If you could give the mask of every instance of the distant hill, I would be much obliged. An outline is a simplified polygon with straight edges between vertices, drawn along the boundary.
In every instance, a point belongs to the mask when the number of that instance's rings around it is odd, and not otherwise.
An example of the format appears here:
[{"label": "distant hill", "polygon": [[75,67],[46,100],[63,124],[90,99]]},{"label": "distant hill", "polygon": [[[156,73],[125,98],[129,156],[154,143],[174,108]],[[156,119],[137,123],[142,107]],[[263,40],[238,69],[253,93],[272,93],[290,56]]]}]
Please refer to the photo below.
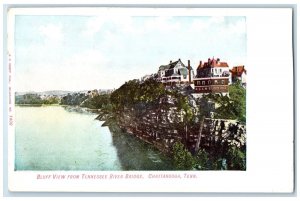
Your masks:
[{"label": "distant hill", "polygon": [[51,95],[60,96],[67,95],[69,93],[75,93],[71,91],[56,90],[52,90],[50,91],[36,92],[32,91],[24,92],[16,92],[16,96],[28,94],[46,95]]},{"label": "distant hill", "polygon": [[[68,94],[79,93],[88,93],[86,92],[91,91],[93,90],[88,90],[72,91],[56,90],[52,90],[48,91],[38,92],[33,91],[21,92],[16,92],[16,96],[19,96],[27,94],[36,94],[41,96],[43,95],[60,96],[64,96]],[[99,91],[104,92],[110,92],[113,90],[109,89],[99,89]]]},{"label": "distant hill", "polygon": [[51,91],[47,91],[41,92],[38,94],[43,95],[55,95],[59,96],[66,95],[69,93],[74,93],[71,91],[67,91],[57,90],[53,90]]}]

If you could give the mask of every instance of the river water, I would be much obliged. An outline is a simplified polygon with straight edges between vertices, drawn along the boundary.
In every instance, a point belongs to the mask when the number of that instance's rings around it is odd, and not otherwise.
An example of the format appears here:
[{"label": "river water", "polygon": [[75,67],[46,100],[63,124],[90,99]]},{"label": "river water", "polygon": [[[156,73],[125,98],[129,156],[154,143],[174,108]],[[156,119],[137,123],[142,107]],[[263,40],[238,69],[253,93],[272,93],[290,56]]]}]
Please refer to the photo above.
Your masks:
[{"label": "river water", "polygon": [[172,170],[173,166],[171,160],[152,147],[133,136],[122,132],[115,128],[101,127],[103,122],[96,120],[97,114],[86,112],[80,112],[71,110],[63,106],[42,106],[38,107],[22,106],[16,106],[15,149],[15,170],[87,170],[85,171],[100,170]]}]

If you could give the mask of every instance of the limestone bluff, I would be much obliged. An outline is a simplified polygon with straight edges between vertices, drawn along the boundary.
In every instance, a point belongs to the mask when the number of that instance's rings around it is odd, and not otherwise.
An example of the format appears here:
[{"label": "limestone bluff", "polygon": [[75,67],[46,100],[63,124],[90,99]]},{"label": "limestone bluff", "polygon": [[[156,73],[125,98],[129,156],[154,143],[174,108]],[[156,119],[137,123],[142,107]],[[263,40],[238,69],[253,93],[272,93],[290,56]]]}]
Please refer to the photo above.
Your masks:
[{"label": "limestone bluff", "polygon": [[[203,169],[231,169],[246,170],[246,71],[244,67],[233,67],[230,70],[228,63],[219,59],[209,58],[207,62],[200,62],[195,75],[189,60],[187,66],[180,60],[165,65],[161,65],[157,73],[151,75],[145,76],[141,79],[131,80],[127,82],[119,88],[111,93],[110,99],[112,103],[112,113],[102,112],[97,119],[106,120],[104,124],[110,126],[113,121],[122,130],[154,146],[161,151],[174,157],[174,161],[179,161],[177,165],[181,169],[188,169],[196,164],[196,167]],[[195,162],[193,158],[198,155],[202,155],[197,158],[202,162]]]}]

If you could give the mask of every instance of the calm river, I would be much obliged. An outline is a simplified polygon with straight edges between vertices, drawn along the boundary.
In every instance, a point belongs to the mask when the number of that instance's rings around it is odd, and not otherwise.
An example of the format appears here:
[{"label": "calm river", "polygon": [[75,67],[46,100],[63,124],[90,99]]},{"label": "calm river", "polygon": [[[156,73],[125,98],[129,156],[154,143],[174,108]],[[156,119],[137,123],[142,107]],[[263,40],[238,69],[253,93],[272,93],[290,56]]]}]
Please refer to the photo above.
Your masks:
[{"label": "calm river", "polygon": [[15,150],[15,169],[18,170],[172,170],[172,164],[170,160],[155,149],[131,135],[119,132],[113,132],[107,127],[101,127],[102,122],[94,119],[98,116],[92,113],[73,111],[62,106],[44,106],[38,107],[20,106],[16,106]]}]

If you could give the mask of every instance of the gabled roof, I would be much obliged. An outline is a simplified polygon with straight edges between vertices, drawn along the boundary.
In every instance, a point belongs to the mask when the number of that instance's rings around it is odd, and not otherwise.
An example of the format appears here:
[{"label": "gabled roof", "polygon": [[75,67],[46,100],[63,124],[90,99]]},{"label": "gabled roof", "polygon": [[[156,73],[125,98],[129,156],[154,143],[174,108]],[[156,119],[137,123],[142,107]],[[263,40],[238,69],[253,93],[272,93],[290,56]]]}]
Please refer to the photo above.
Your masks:
[{"label": "gabled roof", "polygon": [[179,62],[183,65],[182,66],[186,67],[181,61],[179,58],[178,61],[172,62],[168,63],[170,64],[165,65],[161,65],[159,68],[159,70],[165,70],[174,68]]},{"label": "gabled roof", "polygon": [[245,68],[245,66],[234,66],[230,71],[232,74],[232,76],[241,76],[243,73],[244,71],[246,75],[247,72]]},{"label": "gabled roof", "polygon": [[161,65],[159,68],[159,70],[164,70],[169,69],[169,65]]}]

